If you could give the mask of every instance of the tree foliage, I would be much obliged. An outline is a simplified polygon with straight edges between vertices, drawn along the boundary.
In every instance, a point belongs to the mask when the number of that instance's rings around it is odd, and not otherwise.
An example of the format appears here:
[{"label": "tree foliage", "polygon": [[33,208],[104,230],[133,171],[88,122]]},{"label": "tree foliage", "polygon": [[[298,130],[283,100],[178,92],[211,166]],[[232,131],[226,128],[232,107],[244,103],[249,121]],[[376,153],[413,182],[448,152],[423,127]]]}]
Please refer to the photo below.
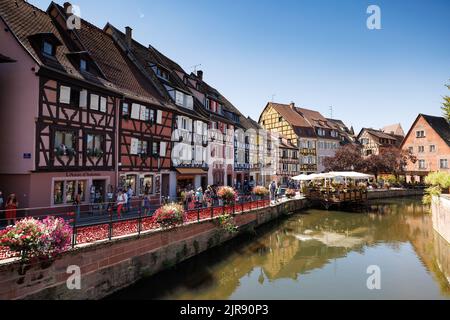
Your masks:
[{"label": "tree foliage", "polygon": [[[449,121],[450,121],[450,96],[446,95],[448,96],[444,96],[444,100],[442,108],[444,115],[445,118]],[[449,90],[450,90],[450,85],[446,85]]]},{"label": "tree foliage", "polygon": [[364,165],[364,160],[363,160],[360,146],[348,144],[339,148],[336,153],[334,157],[329,157],[325,158],[323,163],[326,171],[348,171],[355,170],[357,171],[363,169]]},{"label": "tree foliage", "polygon": [[378,155],[374,155],[364,158],[362,154],[360,146],[350,145],[346,145],[337,150],[335,156],[324,159],[324,165],[327,171],[348,171],[353,170],[373,174],[376,178],[383,173],[395,175],[397,177],[403,173],[406,165],[410,162],[416,162],[416,158],[407,151],[396,148],[395,147],[383,148]]}]

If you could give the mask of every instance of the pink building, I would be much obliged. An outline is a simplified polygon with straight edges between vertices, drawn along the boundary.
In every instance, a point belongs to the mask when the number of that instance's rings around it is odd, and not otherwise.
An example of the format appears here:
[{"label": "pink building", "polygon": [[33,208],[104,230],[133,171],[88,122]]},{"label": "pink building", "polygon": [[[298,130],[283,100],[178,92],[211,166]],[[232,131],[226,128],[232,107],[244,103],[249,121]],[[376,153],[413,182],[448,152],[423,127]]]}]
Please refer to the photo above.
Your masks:
[{"label": "pink building", "polygon": [[4,0],[0,2],[0,32],[1,54],[17,62],[0,64],[0,121],[0,144],[2,148],[0,155],[0,188],[5,194],[16,193],[21,207],[63,206],[72,204],[75,196],[79,193],[84,203],[104,201],[107,188],[116,184],[115,169],[116,164],[115,147],[116,108],[120,95],[96,67],[88,53],[75,50],[69,39],[61,34],[48,14],[23,1]]}]

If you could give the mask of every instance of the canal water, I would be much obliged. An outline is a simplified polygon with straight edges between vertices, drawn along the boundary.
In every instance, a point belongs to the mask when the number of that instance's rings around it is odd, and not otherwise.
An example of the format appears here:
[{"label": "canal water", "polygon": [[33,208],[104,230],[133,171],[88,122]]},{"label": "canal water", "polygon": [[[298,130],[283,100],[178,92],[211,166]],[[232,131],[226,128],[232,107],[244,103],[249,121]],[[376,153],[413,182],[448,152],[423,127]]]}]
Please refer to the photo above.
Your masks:
[{"label": "canal water", "polygon": [[[172,269],[143,280],[132,286],[113,295],[112,299],[301,299],[450,299],[450,245],[433,230],[431,214],[418,198],[381,200],[371,205],[368,213],[309,210],[272,223],[257,230],[257,234],[242,236],[220,247],[193,258]],[[379,273],[380,289],[369,290],[367,284],[368,277]]]}]

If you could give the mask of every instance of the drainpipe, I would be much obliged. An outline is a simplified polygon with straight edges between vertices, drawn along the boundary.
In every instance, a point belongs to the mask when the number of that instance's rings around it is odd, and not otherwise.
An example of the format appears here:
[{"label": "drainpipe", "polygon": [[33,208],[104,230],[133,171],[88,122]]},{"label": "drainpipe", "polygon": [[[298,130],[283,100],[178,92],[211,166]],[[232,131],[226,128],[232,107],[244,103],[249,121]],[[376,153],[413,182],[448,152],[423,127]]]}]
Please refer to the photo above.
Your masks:
[{"label": "drainpipe", "polygon": [[115,165],[115,181],[114,192],[117,186],[118,188],[119,180],[119,164],[121,151],[120,148],[120,106],[123,99],[124,98],[116,98],[116,118],[115,120],[116,124],[115,137],[116,135],[115,148],[115,153],[114,157],[116,158]]}]

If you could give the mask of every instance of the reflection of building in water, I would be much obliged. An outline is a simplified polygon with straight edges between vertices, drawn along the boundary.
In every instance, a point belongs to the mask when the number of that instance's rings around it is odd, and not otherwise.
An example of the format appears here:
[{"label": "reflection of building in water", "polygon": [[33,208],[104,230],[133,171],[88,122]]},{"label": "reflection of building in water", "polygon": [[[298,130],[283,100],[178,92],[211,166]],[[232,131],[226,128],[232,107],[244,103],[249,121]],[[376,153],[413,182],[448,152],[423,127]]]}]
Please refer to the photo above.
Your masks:
[{"label": "reflection of building in water", "polygon": [[441,291],[444,294],[450,296],[450,246],[433,228],[431,215],[419,215],[417,216],[409,216],[406,218],[406,222],[409,227],[409,236],[411,244],[423,263],[440,285]]}]

